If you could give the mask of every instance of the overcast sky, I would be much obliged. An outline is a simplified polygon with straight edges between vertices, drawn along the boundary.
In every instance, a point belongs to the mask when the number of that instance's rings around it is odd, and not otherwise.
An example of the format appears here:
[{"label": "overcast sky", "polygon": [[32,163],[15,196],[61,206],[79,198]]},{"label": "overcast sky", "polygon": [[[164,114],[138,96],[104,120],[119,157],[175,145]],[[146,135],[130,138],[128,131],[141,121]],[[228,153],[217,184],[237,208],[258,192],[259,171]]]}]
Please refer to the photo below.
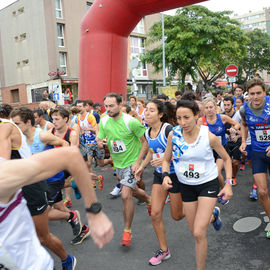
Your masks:
[{"label": "overcast sky", "polygon": [[[238,14],[242,14],[246,13],[250,11],[255,11],[262,10],[263,7],[270,7],[270,0],[209,0],[211,1],[202,2],[201,4],[214,11],[231,10]],[[11,3],[16,2],[13,0],[0,0],[0,10]]]}]

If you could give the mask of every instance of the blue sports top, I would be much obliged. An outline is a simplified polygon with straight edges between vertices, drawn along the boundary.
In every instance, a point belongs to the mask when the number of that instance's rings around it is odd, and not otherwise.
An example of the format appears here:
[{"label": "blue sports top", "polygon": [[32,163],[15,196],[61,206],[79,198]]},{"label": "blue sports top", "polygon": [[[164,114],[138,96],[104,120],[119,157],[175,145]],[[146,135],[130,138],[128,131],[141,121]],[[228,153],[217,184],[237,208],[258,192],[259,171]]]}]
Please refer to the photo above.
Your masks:
[{"label": "blue sports top", "polygon": [[265,99],[265,103],[264,108],[261,115],[257,116],[252,112],[247,103],[244,103],[244,107],[246,116],[246,123],[248,126],[249,131],[251,136],[251,146],[253,151],[264,152],[265,152],[266,148],[270,145],[270,97],[266,95]]},{"label": "blue sports top", "polygon": [[39,153],[45,150],[46,146],[46,145],[43,144],[40,139],[39,135],[42,130],[41,128],[36,128],[34,136],[32,145],[29,145],[32,155],[33,154]]}]

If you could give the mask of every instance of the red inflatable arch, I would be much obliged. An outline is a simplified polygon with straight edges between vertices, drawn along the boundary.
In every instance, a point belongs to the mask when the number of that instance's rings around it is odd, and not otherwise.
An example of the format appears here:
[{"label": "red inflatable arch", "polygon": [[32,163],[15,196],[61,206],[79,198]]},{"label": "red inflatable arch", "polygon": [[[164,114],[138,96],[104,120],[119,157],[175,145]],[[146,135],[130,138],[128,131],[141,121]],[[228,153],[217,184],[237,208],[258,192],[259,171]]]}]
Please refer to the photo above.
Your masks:
[{"label": "red inflatable arch", "polygon": [[110,92],[115,92],[121,94],[126,95],[127,54],[128,37],[137,24],[144,16],[163,11],[193,4],[204,1],[205,0],[96,0],[82,21],[81,26],[79,77],[79,99],[85,99],[90,98],[97,102],[102,102],[105,95]]}]

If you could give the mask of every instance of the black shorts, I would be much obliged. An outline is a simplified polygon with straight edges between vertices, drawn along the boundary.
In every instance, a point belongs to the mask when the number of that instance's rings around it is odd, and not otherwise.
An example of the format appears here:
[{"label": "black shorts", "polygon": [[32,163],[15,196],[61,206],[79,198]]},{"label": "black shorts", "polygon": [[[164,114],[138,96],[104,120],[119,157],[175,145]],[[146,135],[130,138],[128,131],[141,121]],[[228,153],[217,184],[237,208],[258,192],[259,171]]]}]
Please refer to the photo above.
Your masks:
[{"label": "black shorts", "polygon": [[218,178],[215,179],[210,181],[203,184],[197,185],[188,185],[181,183],[180,182],[182,198],[183,202],[190,202],[197,201],[198,199],[198,197],[211,197],[216,198],[219,192],[220,187],[219,184]]},{"label": "black shorts", "polygon": [[65,180],[60,180],[58,181],[46,183],[48,184],[47,198],[48,196],[48,203],[50,206],[54,204],[63,200],[62,193],[62,189],[64,188]]},{"label": "black shorts", "polygon": [[242,155],[240,149],[239,149],[241,145],[241,138],[239,138],[236,142],[230,141],[228,141],[225,147],[226,150],[228,154],[232,159],[237,160],[241,160]]},{"label": "black shorts", "polygon": [[47,194],[46,195],[47,189],[47,185],[46,181],[42,181],[40,182],[25,186],[22,189],[23,195],[27,202],[27,206],[30,212],[31,216],[34,216],[42,214],[47,208],[48,207]]},{"label": "black shorts", "polygon": [[[168,190],[169,193],[179,193],[181,192],[180,187],[180,183],[176,175],[177,174],[170,174],[170,179],[171,177],[173,187]],[[153,184],[158,184],[162,185],[163,181],[162,176],[162,174],[155,171],[154,170],[154,175]]]}]

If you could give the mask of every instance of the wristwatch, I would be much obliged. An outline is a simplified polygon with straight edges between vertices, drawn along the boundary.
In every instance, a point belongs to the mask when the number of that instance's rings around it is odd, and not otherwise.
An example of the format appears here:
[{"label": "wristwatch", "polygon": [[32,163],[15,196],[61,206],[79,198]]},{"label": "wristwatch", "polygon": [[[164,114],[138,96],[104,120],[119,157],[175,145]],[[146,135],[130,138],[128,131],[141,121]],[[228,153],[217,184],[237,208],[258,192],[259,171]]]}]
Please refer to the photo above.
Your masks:
[{"label": "wristwatch", "polygon": [[225,185],[227,183],[231,183],[229,184],[233,185],[233,180],[231,179],[226,179],[225,181]]},{"label": "wristwatch", "polygon": [[170,176],[171,175],[167,172],[163,172],[162,175],[162,181],[166,176]]},{"label": "wristwatch", "polygon": [[94,214],[97,214],[101,211],[102,207],[101,203],[97,202],[96,202],[92,204],[91,205],[90,207],[85,209],[86,211],[86,212]]}]

